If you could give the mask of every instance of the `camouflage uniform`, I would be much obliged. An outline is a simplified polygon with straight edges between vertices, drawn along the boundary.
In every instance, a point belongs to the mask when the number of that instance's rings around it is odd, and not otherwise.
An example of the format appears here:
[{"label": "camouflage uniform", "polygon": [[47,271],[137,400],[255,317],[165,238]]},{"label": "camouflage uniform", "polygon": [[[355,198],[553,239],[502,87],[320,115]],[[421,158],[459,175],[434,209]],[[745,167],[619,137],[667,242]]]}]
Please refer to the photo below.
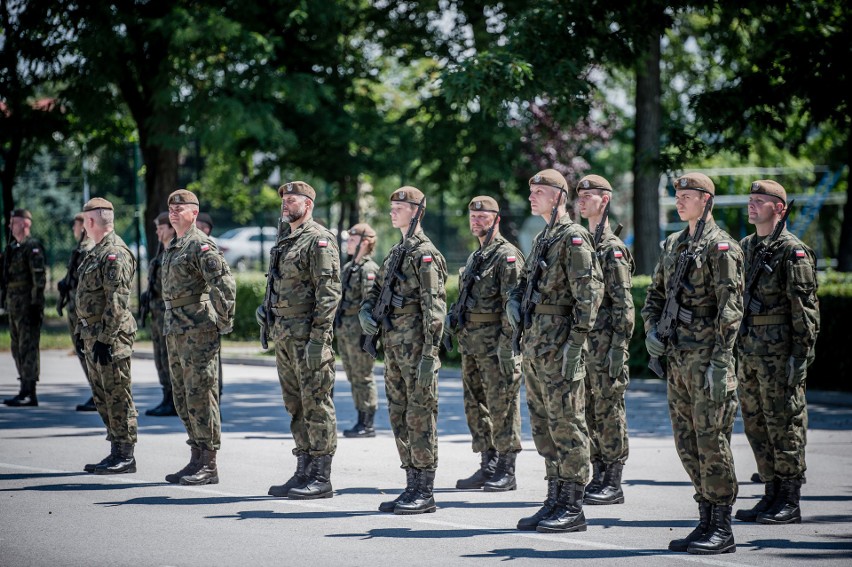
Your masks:
[{"label": "camouflage uniform", "polygon": [[162,269],[164,254],[164,250],[160,250],[158,254],[149,262],[148,270],[156,272],[150,281],[149,300],[151,319],[150,331],[153,344],[154,359],[159,381],[165,392],[171,395],[172,389],[168,351],[164,331],[166,310],[163,298],[163,289],[162,280],[159,273]]},{"label": "camouflage uniform", "polygon": [[194,448],[217,451],[221,443],[221,428],[218,392],[218,366],[220,335],[228,333],[232,330],[235,307],[236,284],[227,264],[213,241],[192,224],[182,237],[176,237],[163,254],[161,271],[162,293],[166,309],[164,328],[169,358],[175,407],[188,433],[188,444]]},{"label": "camouflage uniform", "polygon": [[[89,238],[84,238],[82,242],[76,247],[79,252],[77,259],[76,265],[69,265],[68,281],[71,285],[68,297],[66,308],[68,327],[72,338],[75,334],[79,319],[76,312],[76,295],[80,273],[79,268],[85,258],[86,254],[94,248],[94,242]],[[79,359],[84,372],[88,378],[88,370],[85,353],[76,353]]]},{"label": "camouflage uniform", "polygon": [[[760,313],[747,313],[748,332],[739,338],[739,395],[746,435],[755,455],[759,474],[765,483],[777,479],[801,479],[805,472],[805,441],[807,418],[805,402],[805,381],[788,384],[788,360],[793,357],[803,360],[812,359],[820,322],[817,295],[817,284],[814,252],[784,228],[778,240],[781,244],[769,260],[774,269],[771,274],[761,273],[753,296],[764,305]],[[749,270],[756,254],[766,237],[751,235],[741,241]]]},{"label": "camouflage uniform", "polygon": [[[294,455],[306,454],[315,457],[335,454],[337,444],[335,409],[331,396],[334,383],[334,356],[331,346],[333,320],[341,295],[339,251],[334,235],[315,221],[309,219],[292,232],[288,228],[276,244],[280,251],[277,264],[271,267],[273,282],[273,314],[275,322],[270,334],[274,340],[278,374],[285,406],[291,417],[290,429],[295,442]],[[309,340],[324,344],[323,367],[313,372],[307,368],[305,349]]]},{"label": "camouflage uniform", "polygon": [[634,328],[634,308],[632,294],[632,275],[635,265],[631,254],[622,241],[606,226],[596,250],[596,255],[601,266],[604,282],[603,299],[597,313],[594,326],[589,333],[584,354],[586,358],[586,419],[590,434],[590,454],[592,462],[600,461],[605,465],[626,462],[629,451],[624,394],[629,382],[629,371],[626,363],[618,376],[610,376],[608,355],[611,348],[620,348],[626,353]]},{"label": "camouflage uniform", "polygon": [[343,292],[340,308],[339,323],[335,330],[344,370],[351,385],[355,409],[359,412],[375,413],[378,407],[377,388],[373,374],[374,360],[362,349],[363,337],[358,317],[361,302],[375,281],[380,266],[367,254],[357,262],[351,261],[344,264],[342,280]]},{"label": "camouflage uniform", "polygon": [[[131,356],[137,328],[135,320],[129,308],[130,293],[136,268],[136,260],[122,239],[113,232],[109,232],[85,257],[78,270],[79,278],[76,297],[76,313],[79,320],[74,332],[83,340],[87,357],[88,374],[96,407],[107,429],[107,439],[122,444],[135,444],[137,439],[137,412],[133,402],[131,388]],[[96,340],[111,347],[112,364],[101,365],[94,359],[93,350]]]},{"label": "camouflage uniform", "polygon": [[[385,280],[389,275],[385,270],[395,248],[402,246],[408,251],[400,269],[403,276],[393,291],[403,302],[402,307],[392,309],[389,319],[392,328],[382,330],[385,358],[384,376],[390,421],[403,468],[435,472],[438,461],[437,422],[438,402],[437,372],[440,367],[438,353],[446,312],[446,289],[447,268],[445,259],[425,234],[420,230],[411,237],[395,245],[385,260],[374,285],[369,292],[362,306],[371,309],[378,301]],[[431,354],[435,361],[436,378],[428,390],[420,386],[416,378],[422,355],[426,345],[431,345]]]},{"label": "camouflage uniform", "polygon": [[[714,505],[730,506],[735,500],[738,489],[730,443],[730,438],[737,409],[736,388],[733,349],[742,316],[743,256],[739,245],[709,218],[698,246],[699,253],[687,277],[690,286],[683,291],[680,300],[681,308],[691,310],[693,315],[691,325],[678,324],[665,352],[668,359],[667,384],[669,406],[676,446],[680,459],[694,486],[697,501],[706,501]],[[666,299],[666,288],[676,268],[679,256],[688,247],[690,236],[688,228],[666,238],[661,257],[657,264],[642,312],[646,333],[655,330]],[[721,366],[727,366],[727,394],[720,402],[714,402],[706,385],[706,373],[712,360]]]},{"label": "camouflage uniform", "polygon": [[[593,326],[603,293],[602,272],[594,257],[594,247],[591,234],[582,226],[573,222],[566,213],[556,221],[548,236],[552,243],[544,260],[547,266],[538,283],[540,299],[533,314],[531,326],[525,330],[523,337],[523,366],[533,438],[538,452],[545,460],[546,477],[570,484],[586,484],[589,479],[589,437],[585,416],[585,368],[582,363],[572,382],[566,382],[562,371],[563,349],[566,344],[582,345]],[[512,300],[521,301],[534,265],[528,261],[518,285],[509,293]],[[534,248],[542,237],[541,233],[534,238]]]}]

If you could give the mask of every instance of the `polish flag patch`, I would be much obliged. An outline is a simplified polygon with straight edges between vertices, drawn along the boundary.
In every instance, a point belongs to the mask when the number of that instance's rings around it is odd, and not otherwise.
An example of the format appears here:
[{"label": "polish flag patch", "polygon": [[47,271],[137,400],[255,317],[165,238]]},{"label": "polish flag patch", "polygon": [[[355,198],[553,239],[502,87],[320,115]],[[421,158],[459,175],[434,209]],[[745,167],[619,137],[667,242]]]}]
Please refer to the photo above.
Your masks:
[{"label": "polish flag patch", "polygon": [[728,251],[730,248],[730,244],[727,242],[719,242],[717,245],[717,249],[720,251]]},{"label": "polish flag patch", "polygon": [[208,251],[210,248],[208,244],[205,244],[200,247],[200,249],[203,253],[204,252]]},{"label": "polish flag patch", "polygon": [[107,257],[108,261],[114,261],[117,259],[117,255],[115,254],[109,254]]},{"label": "polish flag patch", "polygon": [[422,262],[425,263],[430,263],[433,261],[433,257],[430,255],[424,255],[422,258]]},{"label": "polish flag patch", "polygon": [[806,255],[805,251],[801,249],[796,249],[795,252],[795,256],[798,258],[804,258]]},{"label": "polish flag patch", "polygon": [[318,247],[323,248],[327,247],[328,245],[328,240],[322,239],[320,240],[318,240],[317,243]]},{"label": "polish flag patch", "polygon": [[619,259],[623,257],[623,252],[619,250],[615,250],[614,253],[614,258]]},{"label": "polish flag patch", "polygon": [[32,251],[32,253],[37,254],[41,251],[40,250],[39,248],[33,248]]},{"label": "polish flag patch", "polygon": [[375,280],[375,273],[368,273],[367,275],[367,279],[370,281]]},{"label": "polish flag patch", "polygon": [[573,236],[575,237],[572,237],[572,245],[578,246],[582,244],[584,242],[583,241],[582,237],[577,236]]},{"label": "polish flag patch", "polygon": [[512,263],[516,262],[517,259],[516,256],[507,256],[506,259],[507,263]]}]

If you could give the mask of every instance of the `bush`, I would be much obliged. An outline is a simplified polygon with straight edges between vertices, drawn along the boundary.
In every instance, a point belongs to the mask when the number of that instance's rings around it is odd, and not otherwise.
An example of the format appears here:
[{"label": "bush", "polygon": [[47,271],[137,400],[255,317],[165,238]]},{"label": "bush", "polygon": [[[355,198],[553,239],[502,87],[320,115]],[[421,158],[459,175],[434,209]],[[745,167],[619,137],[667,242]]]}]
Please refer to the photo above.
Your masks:
[{"label": "bush", "polygon": [[263,301],[265,293],[266,279],[262,273],[243,273],[236,275],[236,309],[233,333],[227,337],[232,340],[259,340],[259,327],[255,318],[256,309]]}]

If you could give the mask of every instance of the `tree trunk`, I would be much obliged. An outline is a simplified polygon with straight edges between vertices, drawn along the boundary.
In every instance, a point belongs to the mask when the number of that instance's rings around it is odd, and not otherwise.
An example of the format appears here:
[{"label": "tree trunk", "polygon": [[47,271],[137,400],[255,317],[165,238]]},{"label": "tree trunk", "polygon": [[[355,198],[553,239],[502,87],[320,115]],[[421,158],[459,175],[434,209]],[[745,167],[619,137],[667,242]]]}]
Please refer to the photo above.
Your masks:
[{"label": "tree trunk", "polygon": [[[159,213],[167,210],[167,203],[168,195],[177,189],[178,177],[178,150],[159,146],[140,143],[145,168],[145,182],[146,204],[144,219],[144,228],[148,245],[148,259],[151,260],[156,252],[157,244],[157,238],[154,222]],[[205,205],[202,201],[200,209],[204,210]],[[140,140],[145,140],[147,136],[140,136]]]},{"label": "tree trunk", "polygon": [[[852,271],[852,184],[847,180],[847,199],[843,211],[843,218],[839,246],[837,270],[841,272],[848,272]],[[847,163],[852,165],[852,136],[848,136],[846,145],[847,149]]]},{"label": "tree trunk", "polygon": [[660,156],[660,127],[661,119],[660,96],[660,35],[655,34],[648,40],[647,51],[637,65],[636,90],[636,107],[633,172],[634,178],[633,215],[634,227],[634,241],[633,246],[638,274],[651,274],[660,256],[659,205],[658,189],[660,176],[659,164]]},{"label": "tree trunk", "polygon": [[8,151],[3,153],[2,158],[3,164],[2,171],[0,171],[0,185],[2,183],[3,217],[0,221],[0,230],[2,230],[2,245],[4,246],[9,243],[9,224],[12,210],[15,208],[13,193],[13,188],[15,180],[23,142],[23,135],[19,130],[15,136]]}]

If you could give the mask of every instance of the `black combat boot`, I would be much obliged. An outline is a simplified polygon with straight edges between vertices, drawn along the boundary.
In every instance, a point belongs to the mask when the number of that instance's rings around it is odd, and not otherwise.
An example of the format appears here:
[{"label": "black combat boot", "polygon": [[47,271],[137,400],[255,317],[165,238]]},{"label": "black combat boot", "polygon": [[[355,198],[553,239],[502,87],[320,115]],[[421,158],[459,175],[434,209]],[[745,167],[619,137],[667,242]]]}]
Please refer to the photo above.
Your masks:
[{"label": "black combat boot", "polygon": [[494,449],[489,449],[488,451],[481,453],[481,464],[479,469],[468,478],[458,480],[456,484],[456,489],[479,489],[483,488],[484,484],[491,479],[495,471],[498,458],[498,452]]},{"label": "black combat boot", "polygon": [[132,443],[117,443],[118,449],[118,453],[111,461],[95,467],[94,474],[99,475],[134,473],[136,472],[136,461],[134,457],[134,449],[135,445]]},{"label": "black combat boot", "polygon": [[756,522],[759,515],[769,510],[776,499],[780,480],[776,478],[772,481],[765,483],[765,492],[763,497],[757,502],[755,506],[750,509],[741,509],[736,512],[735,519],[745,522]]},{"label": "black combat boot", "polygon": [[416,473],[415,480],[415,488],[408,498],[396,504],[393,513],[399,515],[408,515],[428,513],[432,513],[436,511],[436,506],[433,495],[435,471],[415,469]]},{"label": "black combat boot", "polygon": [[171,390],[163,387],[163,398],[159,405],[152,409],[146,410],[145,414],[151,416],[178,416],[174,404],[173,395]]},{"label": "black combat boot", "polygon": [[306,453],[297,453],[297,465],[296,470],[292,477],[282,485],[274,485],[269,488],[268,495],[278,497],[287,497],[290,490],[308,483],[309,473],[309,469],[312,458]]},{"label": "black combat boot", "polygon": [[509,452],[500,454],[494,473],[491,479],[483,485],[483,490],[487,492],[499,492],[517,490],[517,484],[515,474],[515,465],[517,453],[513,452]]},{"label": "black combat boot", "polygon": [[81,412],[93,412],[98,410],[94,402],[93,397],[90,397],[87,401],[83,403],[76,406],[76,411]]},{"label": "black combat boot", "polygon": [[531,516],[520,519],[517,524],[517,529],[524,531],[535,531],[538,525],[541,521],[550,517],[553,513],[556,507],[556,500],[559,494],[562,482],[557,479],[553,478],[547,478],[547,495],[542,506],[536,513]]},{"label": "black combat boot", "polygon": [[108,466],[112,464],[113,460],[117,458],[119,454],[119,444],[116,442],[111,442],[111,449],[110,454],[97,463],[84,465],[84,472],[90,473],[94,473],[96,468]]},{"label": "black combat boot", "polygon": [[583,484],[567,482],[563,481],[553,514],[547,519],[540,521],[535,530],[544,533],[558,532],[556,533],[586,531],[587,525],[582,506],[585,488]]},{"label": "black combat boot", "polygon": [[621,504],[625,502],[621,483],[622,473],[624,464],[620,462],[605,465],[605,472],[603,480],[599,490],[592,492],[586,492],[584,502],[591,505],[598,505]]},{"label": "black combat boot", "polygon": [[588,494],[594,492],[598,492],[602,486],[605,470],[605,465],[601,460],[597,459],[592,461],[592,477],[590,483],[585,488],[585,493]]},{"label": "black combat boot", "polygon": [[687,552],[689,544],[702,538],[710,527],[712,510],[713,506],[709,501],[703,500],[698,501],[699,511],[699,524],[685,538],[672,540],[669,544],[668,549],[672,551],[681,552]]},{"label": "black combat boot", "polygon": [[379,512],[390,513],[394,512],[395,508],[398,503],[406,501],[414,492],[416,488],[417,470],[413,468],[406,468],[406,487],[400,495],[398,496],[394,500],[382,502],[379,507]]},{"label": "black combat boot", "polygon": [[201,450],[201,467],[195,474],[180,477],[180,485],[197,485],[218,484],[219,480],[216,462],[217,451],[203,448]]},{"label": "black combat boot", "polygon": [[358,438],[375,437],[374,419],[375,411],[358,411],[358,421],[352,428],[344,431],[344,437],[351,438]]},{"label": "black combat boot", "polygon": [[183,476],[194,475],[201,469],[201,449],[191,445],[191,457],[189,463],[176,473],[168,474],[164,479],[169,483],[178,484]]},{"label": "black combat boot", "polygon": [[763,524],[784,524],[801,523],[800,499],[801,487],[802,483],[800,479],[781,479],[776,498],[771,508],[757,516],[757,522]]},{"label": "black combat boot", "polygon": [[4,400],[4,404],[11,407],[31,407],[38,406],[38,402],[36,394],[36,382],[21,382],[21,383],[19,394],[11,398]]},{"label": "black combat boot", "polygon": [[710,525],[703,537],[690,543],[687,550],[691,554],[710,555],[714,554],[735,553],[736,547],[731,526],[731,517],[732,505],[713,505],[713,509],[711,515]]},{"label": "black combat boot", "polygon": [[324,455],[317,457],[312,457],[307,481],[302,486],[291,488],[286,496],[291,499],[310,499],[333,498],[333,489],[330,480],[332,455]]}]

